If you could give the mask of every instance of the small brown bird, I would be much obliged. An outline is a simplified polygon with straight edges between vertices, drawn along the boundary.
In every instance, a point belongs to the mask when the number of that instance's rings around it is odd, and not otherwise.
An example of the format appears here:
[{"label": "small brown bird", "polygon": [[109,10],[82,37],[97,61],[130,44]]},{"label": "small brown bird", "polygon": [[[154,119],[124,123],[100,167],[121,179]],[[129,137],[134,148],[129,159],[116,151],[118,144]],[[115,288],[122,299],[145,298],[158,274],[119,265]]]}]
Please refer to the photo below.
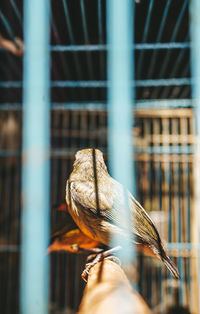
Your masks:
[{"label": "small brown bird", "polygon": [[[68,206],[68,210],[80,230],[86,235],[93,240],[104,244],[110,246],[110,235],[119,234],[125,242],[130,234],[127,231],[126,221],[124,217],[124,190],[121,184],[116,181],[109,175],[104,161],[102,152],[97,149],[83,149],[76,153],[72,171],[66,185],[66,201]],[[150,255],[158,258],[165,264],[175,278],[180,278],[179,272],[174,264],[166,254],[158,232],[151,219],[143,208],[130,192],[127,192],[130,211],[132,240],[139,248],[145,251],[149,251]]]}]

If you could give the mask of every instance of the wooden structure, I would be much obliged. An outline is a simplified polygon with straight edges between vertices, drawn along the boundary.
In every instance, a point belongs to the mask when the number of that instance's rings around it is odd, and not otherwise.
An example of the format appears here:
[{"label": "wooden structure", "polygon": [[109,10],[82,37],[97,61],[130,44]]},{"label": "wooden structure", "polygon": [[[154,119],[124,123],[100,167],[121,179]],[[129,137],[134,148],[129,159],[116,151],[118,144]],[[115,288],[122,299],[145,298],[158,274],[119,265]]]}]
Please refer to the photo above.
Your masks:
[{"label": "wooden structure", "polygon": [[106,314],[115,313],[121,314],[125,313],[150,314],[151,312],[149,308],[145,302],[142,298],[131,286],[125,274],[120,266],[113,262],[108,260],[104,260],[103,263],[99,263],[94,266],[90,271],[88,278],[88,282],[84,291],[83,298],[81,302],[78,314],[98,314],[102,313]]}]

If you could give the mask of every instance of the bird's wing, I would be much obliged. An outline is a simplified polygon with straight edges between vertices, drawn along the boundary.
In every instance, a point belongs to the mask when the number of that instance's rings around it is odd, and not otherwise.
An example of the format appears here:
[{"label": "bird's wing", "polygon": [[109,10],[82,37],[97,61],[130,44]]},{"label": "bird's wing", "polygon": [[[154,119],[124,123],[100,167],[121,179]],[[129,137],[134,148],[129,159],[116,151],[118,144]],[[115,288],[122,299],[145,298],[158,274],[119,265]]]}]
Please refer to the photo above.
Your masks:
[{"label": "bird's wing", "polygon": [[[115,181],[110,177],[109,182],[99,182],[98,189],[98,197],[96,194],[95,188],[93,182],[89,182],[75,181],[70,183],[69,191],[70,190],[71,197],[77,204],[81,205],[84,210],[90,210],[93,214],[97,215],[110,222],[124,229],[127,229],[125,205],[125,197],[123,187],[119,183]],[[127,196],[128,198],[128,192],[126,192]]]},{"label": "bird's wing", "polygon": [[[82,182],[73,182],[72,181],[70,191],[72,199],[83,207],[86,210],[90,210],[92,213],[97,214],[106,220],[116,225],[121,228],[126,232],[127,230],[127,219],[129,219],[129,224],[131,228],[131,232],[134,234],[135,242],[139,243],[154,244],[155,247],[160,247],[161,241],[157,230],[151,219],[144,209],[137,200],[133,197],[131,193],[125,190],[122,185],[110,177],[109,184],[103,184],[103,182],[100,182],[98,190],[98,194],[99,208],[97,208],[97,199],[93,182],[88,183]],[[125,210],[128,202],[129,212]],[[126,203],[126,197],[128,200]]]},{"label": "bird's wing", "polygon": [[130,192],[129,194],[129,204],[132,214],[132,229],[135,235],[139,238],[140,238],[140,242],[142,242],[150,245],[153,244],[159,251],[161,248],[161,240],[158,232],[153,222],[145,210],[141,205],[133,196]]}]

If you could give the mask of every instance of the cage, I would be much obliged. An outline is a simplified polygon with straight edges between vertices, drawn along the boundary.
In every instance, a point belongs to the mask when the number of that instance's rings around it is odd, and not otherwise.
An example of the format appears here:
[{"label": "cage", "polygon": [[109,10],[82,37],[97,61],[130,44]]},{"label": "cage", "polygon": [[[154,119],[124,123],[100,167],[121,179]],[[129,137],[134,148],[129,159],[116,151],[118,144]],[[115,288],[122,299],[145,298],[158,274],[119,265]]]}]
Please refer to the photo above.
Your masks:
[{"label": "cage", "polygon": [[[183,307],[187,312],[197,313],[198,299],[198,280],[195,271],[197,264],[197,256],[193,246],[197,241],[195,230],[194,192],[195,116],[191,87],[189,1],[152,0],[146,1],[134,1],[134,43],[133,47],[135,68],[134,76],[135,98],[133,112],[135,117],[132,132],[134,140],[134,156],[136,191],[137,198],[155,222],[165,242],[169,254],[178,266],[182,278],[177,284],[165,269],[147,257],[139,256],[137,262],[139,277],[137,282],[139,291],[154,313],[172,313],[173,308]],[[51,181],[50,192],[51,200],[50,213],[52,226],[62,218],[63,213],[55,210],[53,205],[65,202],[65,189],[66,179],[71,171],[75,152],[81,148],[94,147],[99,148],[104,154],[106,162],[108,162],[108,135],[107,98],[108,93],[107,60],[108,54],[106,18],[107,0],[60,0],[50,2],[51,54],[50,70],[51,78],[51,170],[50,175]],[[20,234],[21,230],[21,199],[22,137],[22,94],[23,68],[22,57],[13,55],[14,54],[2,47],[0,65],[1,69],[0,96],[0,205],[0,288],[1,294],[0,309],[2,314],[19,313],[20,260],[21,244]],[[85,261],[85,256],[61,252],[53,252],[50,257],[50,298],[49,309],[51,313],[75,313],[78,309],[84,286],[80,277]],[[0,12],[1,27],[0,34],[13,42],[16,36],[23,38],[23,1],[14,0],[2,1]]]}]

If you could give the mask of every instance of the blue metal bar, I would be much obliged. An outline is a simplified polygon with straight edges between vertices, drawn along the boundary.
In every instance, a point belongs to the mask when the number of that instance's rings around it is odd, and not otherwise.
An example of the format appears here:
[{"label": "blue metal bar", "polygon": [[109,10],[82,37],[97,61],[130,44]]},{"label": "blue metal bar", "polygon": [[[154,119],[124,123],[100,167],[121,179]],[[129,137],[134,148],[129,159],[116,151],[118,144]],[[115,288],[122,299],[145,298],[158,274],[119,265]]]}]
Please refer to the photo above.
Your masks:
[{"label": "blue metal bar", "polygon": [[6,82],[0,82],[0,87],[3,88],[22,88],[22,82],[20,81],[8,81]]},{"label": "blue metal bar", "polygon": [[14,0],[10,0],[11,4],[18,19],[21,26],[22,26],[22,17],[20,12]]},{"label": "blue metal bar", "polygon": [[[87,24],[86,20],[86,16],[84,0],[80,0],[81,16],[82,18],[83,32],[85,44],[89,45],[89,38]],[[89,51],[88,50],[87,56],[87,60],[89,75],[90,79],[93,79],[93,71],[91,55]]]},{"label": "blue metal bar", "polygon": [[[9,36],[13,41],[13,42],[18,49],[19,47],[19,46],[15,39],[15,36],[13,31],[7,19],[4,15],[0,9],[0,17],[2,21],[5,28],[6,29]],[[1,50],[7,53],[8,53],[9,59],[9,64],[11,64],[13,69],[18,76],[21,71],[21,68],[20,70],[19,66],[20,65],[16,66],[16,63],[13,57],[9,51],[5,49],[5,50],[3,49]],[[9,69],[8,67],[6,72],[8,72],[8,68]]]},{"label": "blue metal bar", "polygon": [[[189,94],[190,96],[190,90],[191,86],[183,87],[182,85],[179,92],[176,97],[185,98],[183,97],[188,97]],[[186,77],[184,76],[190,77],[190,63],[188,63],[190,62],[186,63],[180,75],[183,77],[183,76]],[[192,79],[191,77],[191,81],[192,83]]]},{"label": "blue metal bar", "polygon": [[[149,27],[151,16],[153,6],[154,2],[154,0],[151,0],[149,4],[149,5],[146,21],[143,35],[142,39],[142,43],[145,43],[147,40],[147,38]],[[137,68],[137,72],[135,73],[137,73],[136,77],[138,77],[141,72],[141,70],[143,59],[144,54],[143,51],[142,52],[139,57]]]},{"label": "blue metal bar", "polygon": [[197,245],[193,243],[189,242],[170,242],[172,243],[167,243],[166,246],[168,250],[190,250],[197,249]]},{"label": "blue metal bar", "polygon": [[[83,30],[84,43],[87,45],[89,45],[89,37],[87,24],[86,15],[85,5],[84,2],[86,0],[80,0],[80,4],[81,14]],[[86,59],[88,70],[89,78],[91,81],[94,77],[93,67],[92,62],[92,56],[90,51],[87,51],[86,55]],[[91,90],[91,95],[93,99],[95,97],[95,93],[94,90]]]},{"label": "blue metal bar", "polygon": [[[159,109],[178,108],[186,108],[190,107],[193,108],[194,104],[192,100],[190,99],[171,99],[167,100],[141,100],[135,101],[135,103],[131,106],[135,109]],[[77,103],[73,102],[71,103],[52,103],[51,105],[51,109],[54,110],[58,109],[61,110],[99,110],[103,111],[107,110],[107,106],[106,103],[96,102],[83,102]],[[5,103],[5,108],[7,107]],[[1,111],[1,107],[0,105],[0,109]]]},{"label": "blue metal bar", "polygon": [[[180,65],[182,61],[185,54],[185,51],[182,49],[180,52],[178,57],[173,68],[172,67],[172,71],[170,71],[170,78],[172,78],[176,76],[177,74],[177,72],[180,67]],[[161,94],[161,98],[163,99],[167,99],[169,96],[169,92],[170,88],[165,88]],[[188,33],[185,39],[186,43],[187,42],[189,38],[189,34]]]},{"label": "blue metal bar", "polygon": [[[179,54],[178,59],[177,59],[175,64],[170,73],[170,77],[174,77],[176,75],[178,67],[180,66],[180,62],[181,62],[183,57],[185,53],[184,49],[183,51],[182,49],[181,52]],[[189,34],[187,34],[185,38],[185,42],[188,42],[189,38]]]},{"label": "blue metal bar", "polygon": [[[56,61],[54,65],[52,64],[52,77],[58,77],[60,76],[58,63],[57,58],[55,59]],[[55,24],[54,26],[54,21],[51,20],[51,9],[50,12],[50,18],[51,22],[50,22],[52,29],[52,30],[54,34],[56,33]],[[60,92],[62,93],[58,93],[61,91],[57,91],[56,90],[56,94],[59,99],[60,95],[62,97],[64,97],[64,91],[62,91]],[[52,57],[52,62],[53,64],[53,55]],[[64,67],[63,63],[62,63],[63,67],[64,69]],[[62,62],[64,61],[60,61]]]},{"label": "blue metal bar", "polygon": [[154,0],[151,0],[149,4],[149,5],[146,21],[144,31],[142,41],[143,43],[146,42],[149,29],[149,25],[150,23],[152,10],[153,8]]},{"label": "blue metal bar", "polygon": [[[7,63],[1,64],[1,69],[4,71],[5,75],[5,79],[6,81],[6,77],[13,77],[13,76],[21,78],[21,73],[22,71],[20,66],[18,65],[20,64],[16,64],[15,58],[9,51],[7,58],[8,56],[8,65]],[[18,88],[16,91],[13,91],[13,95],[19,96],[20,94],[20,92]]]},{"label": "blue metal bar", "polygon": [[8,22],[7,18],[5,17],[1,10],[0,11],[0,17],[5,28],[7,32],[10,37],[10,38],[14,40],[14,34],[12,29],[9,23]]},{"label": "blue metal bar", "polygon": [[23,107],[23,150],[22,195],[23,199],[22,242],[21,279],[21,312],[25,314],[44,314],[48,312],[48,296],[49,280],[48,275],[49,269],[48,256],[46,253],[49,237],[49,191],[50,187],[49,182],[49,147],[50,143],[49,138],[50,131],[49,112],[49,26],[50,9],[48,0],[44,1],[36,0],[33,1],[25,0],[24,5],[24,27],[25,39],[24,72]]},{"label": "blue metal bar", "polygon": [[165,99],[163,100],[139,100],[135,102],[134,108],[137,109],[159,109],[176,108],[184,108],[193,107],[194,105],[191,99]]},{"label": "blue metal bar", "polygon": [[[194,108],[194,104],[192,100],[190,99],[170,99],[168,100],[141,100],[135,101],[134,106],[132,103],[132,107],[136,109],[158,109],[179,108]],[[62,102],[55,102],[51,103],[51,109],[54,110],[76,110],[103,111],[107,110],[107,104],[103,102],[93,101],[95,102],[66,102],[68,103]],[[20,103],[2,103],[4,104],[0,104],[0,111],[6,111],[21,110],[22,106]]]},{"label": "blue metal bar", "polygon": [[[100,0],[98,0],[98,25],[99,41],[100,45],[103,45],[103,33],[102,16],[102,1]],[[101,79],[103,79],[104,73],[103,69],[104,65],[104,58],[102,53],[101,52],[99,56],[100,64],[100,69],[101,75]]]},{"label": "blue metal bar", "polygon": [[145,87],[150,86],[148,87],[165,86],[170,86],[189,85],[191,84],[191,79],[189,78],[174,78],[170,79],[164,79],[140,80],[136,80],[135,82],[135,86],[138,87]]},{"label": "blue metal bar", "polygon": [[[53,51],[58,51],[53,49],[57,47],[61,49],[59,51],[65,51],[67,51],[62,49],[63,48],[70,47],[77,47],[74,45],[75,41],[74,36],[71,24],[71,21],[69,13],[67,1],[65,0],[63,0],[63,5],[65,17],[66,23],[67,28],[71,44],[73,45],[69,46],[52,46],[51,49]],[[75,64],[75,68],[78,75],[78,78],[80,81],[81,77],[81,65],[77,56],[77,54],[73,54]],[[82,51],[80,50],[68,50],[69,51]]]},{"label": "blue metal bar", "polygon": [[100,0],[98,0],[98,25],[99,41],[100,45],[104,44],[103,43],[103,33],[102,18],[102,1]]},{"label": "blue metal bar", "polygon": [[190,48],[190,42],[175,42],[159,43],[155,42],[157,43],[141,43],[135,44],[133,48],[136,50],[151,50],[172,49],[183,49]]},{"label": "blue metal bar", "polygon": [[[182,8],[179,14],[179,16],[176,23],[175,28],[174,27],[170,42],[174,42],[176,38],[178,30],[179,30],[181,22],[185,13],[188,2],[188,0],[185,0],[182,6]],[[164,77],[169,61],[171,57],[172,50],[167,50],[166,55],[164,59],[164,61],[161,68],[159,72],[159,78],[160,78]],[[152,98],[157,98],[158,95],[160,91],[160,88],[156,89],[155,88],[155,93],[152,94]],[[175,66],[177,61],[178,60],[175,60]],[[183,50],[179,52],[181,54]]]},{"label": "blue metal bar", "polygon": [[197,148],[195,163],[194,165],[195,169],[194,173],[195,177],[194,179],[195,185],[194,183],[195,206],[194,211],[195,219],[194,221],[196,222],[194,226],[192,226],[196,232],[196,239],[195,239],[198,243],[197,261],[198,265],[197,266],[196,273],[198,285],[198,307],[197,312],[200,312],[200,249],[199,251],[200,245],[200,215],[199,206],[200,184],[200,176],[199,178],[200,172],[200,58],[199,54],[200,48],[200,21],[199,17],[200,7],[200,0],[192,0],[190,3],[190,13],[191,21],[190,28],[192,44],[191,48],[191,70],[193,79],[192,92],[192,97],[195,102],[195,108],[196,130],[197,140],[196,144]]},{"label": "blue metal bar", "polygon": [[75,41],[72,28],[71,23],[70,15],[69,14],[68,5],[66,0],[61,1],[63,2],[63,6],[64,10],[65,18],[68,31],[71,43],[72,43],[72,46],[75,42]]},{"label": "blue metal bar", "polygon": [[[184,2],[178,18],[174,29],[171,38],[170,42],[175,42],[175,41],[177,34],[178,31],[180,27],[181,22],[185,13],[186,8],[188,3],[188,0],[185,0]],[[161,77],[163,77],[170,58],[171,56],[171,50],[167,50],[167,55],[166,55],[164,63],[162,65],[159,75]]]},{"label": "blue metal bar", "polygon": [[184,86],[186,87],[181,89],[183,90],[179,93],[179,97],[181,98],[182,96],[183,98],[186,97],[191,97],[191,86]]},{"label": "blue metal bar", "polygon": [[[136,192],[134,177],[135,179],[133,163],[133,140],[132,136],[133,114],[132,110],[133,94],[133,87],[132,83],[134,70],[133,55],[131,47],[133,43],[133,21],[134,17],[133,2],[132,0],[107,0],[107,36],[110,47],[108,51],[108,79],[110,83],[110,87],[108,91],[108,144],[109,158],[111,173],[117,180],[121,182],[125,190],[129,189],[135,196]],[[133,246],[131,243],[122,243],[121,236],[116,235],[112,240],[112,244],[116,245],[123,244],[123,252],[119,253],[121,259],[127,262],[135,261],[135,254]],[[130,214],[128,208],[128,204],[126,192],[125,193],[125,208],[124,215],[127,219],[127,230],[130,230]]]},{"label": "blue metal bar", "polygon": [[[63,0],[63,5],[65,17],[66,24],[69,36],[70,41],[71,43],[70,47],[75,46],[75,40],[73,30],[71,23],[70,14],[69,15],[68,5],[66,0]],[[73,53],[73,57],[75,65],[75,70],[77,74],[77,79],[80,80],[82,79],[82,68],[81,63],[78,57],[77,53]],[[82,93],[84,95],[86,94],[85,90],[79,92]],[[63,47],[64,46],[60,46],[55,46],[51,48],[58,47]],[[76,50],[73,51],[76,52]],[[53,49],[52,51],[54,51]],[[57,51],[56,49],[55,51]],[[61,49],[60,51],[62,51]]]},{"label": "blue metal bar", "polygon": [[[139,43],[131,46],[132,49],[137,50],[151,50],[180,49],[189,49],[190,47],[190,42],[171,42],[167,43]],[[105,51],[110,48],[109,47],[109,46],[100,42],[100,44],[96,44],[74,45],[57,45],[51,46],[51,51],[57,51],[66,52],[79,51],[77,52],[86,51]]]},{"label": "blue metal bar", "polygon": [[[59,70],[60,68],[63,73],[65,78],[66,78],[71,75],[69,74],[70,72],[69,67],[67,61],[69,59],[65,58],[65,56],[61,52],[60,50],[59,55],[61,63],[61,68],[60,66],[59,63],[56,57],[56,63],[52,68],[56,75],[56,77],[60,77],[60,72]],[[56,24],[54,20],[52,11],[50,6],[50,21],[53,32],[56,41],[56,45],[60,46],[61,41],[59,33],[57,29]],[[69,90],[68,93],[69,95],[73,93],[74,96],[74,91]],[[62,93],[61,97],[64,98],[65,96],[65,94],[63,90]],[[57,92],[58,98],[59,96],[59,92]]]},{"label": "blue metal bar", "polygon": [[77,87],[84,88],[106,88],[108,86],[108,82],[106,81],[52,81],[51,86],[54,87],[68,87],[73,88]]},{"label": "blue metal bar", "polygon": [[[129,83],[133,87],[134,85],[137,87],[145,87],[150,86],[148,87],[161,86],[170,86],[175,85],[173,86],[186,85],[190,85],[191,83],[191,79],[189,78],[175,78],[171,79],[165,79],[145,80],[135,80],[135,85],[133,81]],[[89,88],[87,87],[94,88],[103,88],[110,87],[111,83],[110,81],[52,81],[51,86],[54,87],[76,87]],[[4,82],[4,87],[10,87],[9,82]],[[0,82],[0,88],[1,86],[2,82],[1,84]]]},{"label": "blue metal bar", "polygon": [[192,146],[187,145],[183,146],[170,146],[164,145],[166,146],[153,146],[155,147],[150,146],[143,148],[135,148],[135,152],[138,154],[146,153],[149,154],[178,154],[176,155],[183,154],[192,154],[195,152],[195,148]]},{"label": "blue metal bar", "polygon": [[9,23],[8,22],[7,18],[5,17],[1,10],[0,11],[0,17],[4,25],[4,26],[8,33],[10,37],[13,41],[13,42],[18,49],[19,47],[19,46],[15,39],[15,36],[13,31]]},{"label": "blue metal bar", "polygon": [[[173,78],[171,79],[163,79],[141,80],[136,80],[134,84],[133,80],[130,84],[133,88],[133,86],[138,87],[144,87],[165,86],[171,86],[190,85],[191,83],[191,79],[189,78]],[[111,83],[112,82],[106,81],[52,81],[51,83],[51,87],[57,87],[62,88],[66,87],[71,88],[78,88],[76,87],[85,88],[105,88],[110,87]],[[22,82],[20,81],[8,81],[6,82],[0,82],[0,88],[21,88],[22,86]]]},{"label": "blue metal bar", "polygon": [[[67,61],[67,60],[63,54],[61,53],[59,53],[60,58],[63,72],[64,76],[67,78],[70,72],[69,67]],[[51,24],[52,28],[56,41],[57,44],[60,44],[61,40],[60,41],[60,36],[55,23],[54,20],[51,8],[50,6],[50,10]],[[69,93],[73,93],[71,90]],[[52,67],[55,68],[57,67]],[[55,69],[54,70],[55,72]]]},{"label": "blue metal bar", "polygon": [[[168,0],[165,7],[163,14],[162,20],[160,26],[156,41],[157,43],[160,42],[161,38],[164,28],[167,16],[171,2],[171,0]],[[154,51],[152,56],[151,61],[149,68],[149,70],[147,76],[148,78],[152,76],[152,74],[155,64],[157,53],[157,51]]]},{"label": "blue metal bar", "polygon": [[[157,146],[151,147],[153,146],[148,146],[144,148],[135,147],[135,154],[147,154],[151,155],[174,154],[179,155],[183,154],[188,155],[195,154],[196,150],[194,146],[185,145],[180,147],[181,146],[170,146],[166,145],[164,146]],[[21,154],[20,150],[0,150],[0,157],[20,156]],[[65,149],[55,149],[51,150],[51,155],[54,156],[68,156],[72,154],[72,152]],[[105,147],[102,147],[101,150],[105,152]],[[76,148],[75,151],[73,149],[73,153],[76,153]]]}]

